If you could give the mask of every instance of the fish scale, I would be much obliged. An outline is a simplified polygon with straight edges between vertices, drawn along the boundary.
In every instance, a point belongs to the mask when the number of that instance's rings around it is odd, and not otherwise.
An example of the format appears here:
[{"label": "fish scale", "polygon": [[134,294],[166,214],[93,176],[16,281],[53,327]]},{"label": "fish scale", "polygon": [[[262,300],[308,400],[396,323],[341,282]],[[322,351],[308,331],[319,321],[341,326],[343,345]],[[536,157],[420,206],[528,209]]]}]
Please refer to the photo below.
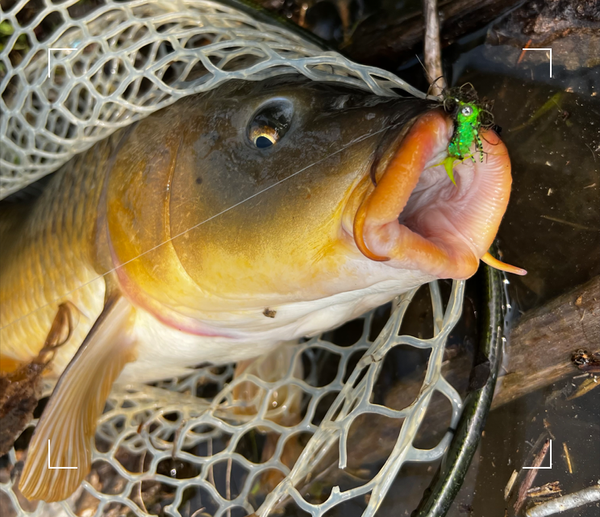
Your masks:
[{"label": "fish scale", "polygon": [[[102,165],[114,147],[115,135],[74,159],[61,168],[28,214],[11,226],[6,225],[0,237],[4,249],[0,259],[0,296],[3,302],[0,306],[2,353],[5,358],[28,362],[34,358],[42,347],[60,303],[70,300],[80,311],[74,317],[77,323],[71,337],[58,353],[48,372],[56,374],[62,371],[89,331],[102,309],[105,288],[100,269],[93,266],[94,248],[94,236],[98,205],[105,169]],[[10,219],[10,211],[16,210],[8,205],[0,216],[3,220]]]},{"label": "fish scale", "polygon": [[[72,326],[68,318],[56,317],[60,302],[73,316],[74,330],[52,359],[51,373],[62,374],[33,434],[19,486],[25,498],[58,501],[72,494],[91,467],[90,442],[113,382],[150,382],[187,373],[203,361],[219,364],[254,358],[288,341],[329,330],[433,278],[463,278],[474,274],[480,258],[493,239],[508,200],[510,165],[505,148],[496,140],[496,153],[484,164],[461,164],[456,172],[462,180],[459,195],[445,196],[448,186],[436,164],[446,153],[453,125],[446,113],[427,102],[406,98],[378,98],[362,91],[316,83],[297,76],[254,82],[232,81],[209,93],[185,98],[110,137],[59,171],[25,218],[2,237],[9,240],[2,258],[3,354],[14,360],[31,361],[41,349],[55,318],[62,334]],[[78,470],[47,470],[47,442],[55,443],[53,463],[78,466]],[[418,188],[430,190],[429,196],[412,196]],[[257,145],[268,134],[271,146]]]}]

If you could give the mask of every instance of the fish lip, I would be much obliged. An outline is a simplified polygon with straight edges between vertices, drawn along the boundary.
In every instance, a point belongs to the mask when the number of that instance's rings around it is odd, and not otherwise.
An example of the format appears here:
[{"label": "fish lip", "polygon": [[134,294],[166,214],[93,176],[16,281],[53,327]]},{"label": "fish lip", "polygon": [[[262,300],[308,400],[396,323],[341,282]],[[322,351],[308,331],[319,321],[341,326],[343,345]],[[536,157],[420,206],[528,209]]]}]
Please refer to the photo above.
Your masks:
[{"label": "fish lip", "polygon": [[402,118],[400,112],[388,121],[389,126],[379,140],[374,152],[374,156],[369,169],[369,174],[372,184],[376,186],[378,180],[386,170],[386,161],[381,160],[394,153],[401,144],[408,131],[419,117],[417,116],[412,119],[407,123],[403,124]]},{"label": "fish lip", "polygon": [[[511,186],[510,163],[506,149],[494,131],[483,131],[481,135],[485,153],[483,161],[479,162],[478,153],[474,164],[470,159],[455,165],[456,187],[452,184],[441,163],[448,156],[447,148],[452,136],[454,127],[452,119],[441,110],[432,110],[418,117],[406,131],[400,132],[392,144],[387,146],[374,174],[377,185],[363,186],[353,223],[352,231],[347,223],[345,229],[354,239],[357,248],[368,259],[381,262],[398,269],[419,270],[433,277],[463,279],[472,276],[477,269],[479,261],[492,243],[507,205]],[[387,177],[398,164],[393,162],[400,157],[414,165],[403,170],[413,183],[407,196],[407,190],[389,191],[391,184]]]}]

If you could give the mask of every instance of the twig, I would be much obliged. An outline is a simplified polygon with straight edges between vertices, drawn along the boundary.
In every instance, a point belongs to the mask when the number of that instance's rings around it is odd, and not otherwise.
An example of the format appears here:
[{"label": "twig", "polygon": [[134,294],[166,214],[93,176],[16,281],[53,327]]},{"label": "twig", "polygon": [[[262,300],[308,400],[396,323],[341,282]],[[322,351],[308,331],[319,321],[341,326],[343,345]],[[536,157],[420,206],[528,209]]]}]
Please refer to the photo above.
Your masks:
[{"label": "twig", "polygon": [[424,8],[425,27],[424,50],[425,67],[431,83],[431,93],[434,95],[440,95],[443,89],[445,89],[446,85],[443,75],[441,57],[440,30],[437,0],[423,0]]},{"label": "twig", "polygon": [[517,470],[513,470],[513,472],[510,477],[508,482],[504,490],[504,497],[505,501],[507,501],[511,495],[514,484],[517,478],[518,474]]},{"label": "twig", "polygon": [[559,481],[553,481],[545,484],[539,487],[535,487],[531,488],[527,491],[527,497],[531,499],[538,499],[561,496],[562,491]]},{"label": "twig", "polygon": [[586,142],[585,144],[587,148],[588,146],[588,148],[592,154],[593,156],[594,162],[596,162],[596,156],[594,151]]},{"label": "twig", "polygon": [[573,470],[570,456],[568,448],[566,442],[563,442],[563,446],[564,454],[568,469],[569,473],[569,474],[573,474]]},{"label": "twig", "polygon": [[600,501],[600,486],[594,486],[575,493],[563,496],[552,500],[529,509],[526,513],[527,517],[547,517],[564,511],[582,506],[589,503]]},{"label": "twig", "polygon": [[554,435],[551,430],[551,426],[548,420],[544,418],[543,420],[543,424],[545,429],[548,433],[551,439],[555,440],[556,442],[556,438]]},{"label": "twig", "polygon": [[[506,373],[500,376],[492,407],[498,407],[510,401],[559,381],[563,378],[579,373],[568,359],[575,349],[586,347],[590,354],[600,353],[600,318],[587,316],[600,312],[600,275],[588,282],[548,302],[543,306],[528,312],[512,330],[510,337],[511,353],[506,360]],[[581,321],[581,315],[585,309],[586,317]],[[575,303],[581,297],[580,307]]]},{"label": "twig", "polygon": [[577,229],[589,231],[598,231],[598,229],[594,228],[590,228],[586,226],[564,220],[550,216],[544,215],[540,215],[540,217],[551,221],[571,226]]},{"label": "twig", "polygon": [[525,45],[517,61],[516,65],[518,66],[521,62],[525,56],[526,52],[525,48],[529,48],[532,42],[532,39],[530,39]]},{"label": "twig", "polygon": [[548,437],[544,443],[540,452],[536,455],[532,465],[525,478],[519,490],[517,501],[514,504],[515,514],[518,514],[523,505],[528,491],[531,487],[538,473],[538,469],[541,465],[545,457],[550,445],[550,440]]},{"label": "twig", "polygon": [[586,394],[592,390],[598,387],[598,382],[597,377],[588,373],[588,378],[580,384],[575,392],[566,399],[569,400],[573,400],[582,396]]}]

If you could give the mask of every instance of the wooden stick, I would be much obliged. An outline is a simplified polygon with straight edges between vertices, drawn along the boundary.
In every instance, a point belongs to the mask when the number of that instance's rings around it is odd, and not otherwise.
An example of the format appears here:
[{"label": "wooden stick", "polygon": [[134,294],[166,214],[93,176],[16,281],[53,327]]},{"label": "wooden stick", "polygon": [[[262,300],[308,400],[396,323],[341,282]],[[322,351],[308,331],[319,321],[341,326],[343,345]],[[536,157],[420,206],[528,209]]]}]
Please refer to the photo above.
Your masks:
[{"label": "wooden stick", "polygon": [[577,373],[571,359],[572,353],[578,349],[587,349],[591,354],[600,352],[600,277],[595,277],[590,281],[530,312],[521,319],[511,333],[506,355],[506,361],[499,377],[492,408],[500,406],[517,398],[558,381],[564,376]]},{"label": "wooden stick", "polygon": [[425,66],[431,85],[431,94],[436,96],[441,94],[442,90],[447,86],[443,76],[441,57],[440,28],[437,0],[423,0],[425,24],[424,54]]},{"label": "wooden stick", "polygon": [[522,484],[519,489],[517,500],[514,505],[515,515],[517,515],[525,501],[528,491],[531,487],[538,473],[538,470],[542,463],[549,449],[550,443],[551,443],[548,437],[544,442],[544,443],[540,451],[536,454],[532,465],[529,469]]},{"label": "wooden stick", "polygon": [[545,517],[561,513],[566,510],[577,508],[584,505],[595,502],[600,501],[600,486],[596,485],[582,490],[578,492],[560,497],[537,506],[527,511],[527,517]]}]

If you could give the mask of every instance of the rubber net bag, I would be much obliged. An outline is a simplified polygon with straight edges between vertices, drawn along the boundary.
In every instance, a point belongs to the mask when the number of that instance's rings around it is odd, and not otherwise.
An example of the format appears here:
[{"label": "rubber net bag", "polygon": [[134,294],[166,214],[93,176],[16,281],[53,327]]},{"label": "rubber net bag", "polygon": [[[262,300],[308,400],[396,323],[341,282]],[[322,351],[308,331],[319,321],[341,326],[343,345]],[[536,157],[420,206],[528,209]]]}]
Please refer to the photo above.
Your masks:
[{"label": "rubber net bag", "polygon": [[352,63],[336,52],[327,52],[284,29],[258,22],[244,13],[215,2],[192,0],[147,0],[90,2],[82,1],[7,1],[3,5],[0,34],[4,34],[0,62],[1,139],[0,162],[0,196],[4,197],[59,167],[74,155],[87,149],[119,128],[191,94],[210,90],[229,79],[260,80],[284,73],[299,72],[317,81],[336,81],[370,90],[379,95],[393,95],[396,88],[423,97],[422,93],[385,71]]},{"label": "rubber net bag", "polygon": [[[451,428],[457,424],[462,405],[461,397],[440,372],[447,336],[461,315],[464,282],[454,282],[447,304],[443,303],[437,282],[430,285],[433,337],[423,338],[398,334],[414,291],[397,298],[383,327],[377,310],[354,322],[352,343],[335,343],[328,334],[300,343],[292,343],[248,366],[244,372],[233,377],[234,366],[198,368],[194,375],[151,385],[115,387],[98,426],[90,475],[67,501],[50,504],[26,501],[17,491],[17,479],[21,458],[13,448],[0,466],[0,513],[4,515],[73,516],[127,515],[212,516],[323,515],[355,499],[360,499],[363,516],[374,516],[400,469],[408,463],[430,462],[442,457],[451,439],[448,432],[434,448],[422,449],[413,443],[434,394],[442,395],[451,403]],[[285,28],[260,22],[244,12],[219,3],[199,0],[159,1],[9,1],[2,1],[0,71],[0,193],[3,198],[44,176],[111,133],[187,95],[209,90],[230,79],[260,80],[283,73],[298,72],[316,81],[335,81],[372,91],[379,96],[410,95],[426,97],[389,72],[353,63],[335,52],[327,52]],[[380,417],[397,422],[385,461],[369,476],[356,475],[350,488],[318,489],[321,464],[350,471],[348,443],[354,432]],[[390,351],[401,345],[429,353],[422,384],[403,408],[385,406],[376,390],[383,365]],[[34,419],[25,434],[35,427]]]}]

